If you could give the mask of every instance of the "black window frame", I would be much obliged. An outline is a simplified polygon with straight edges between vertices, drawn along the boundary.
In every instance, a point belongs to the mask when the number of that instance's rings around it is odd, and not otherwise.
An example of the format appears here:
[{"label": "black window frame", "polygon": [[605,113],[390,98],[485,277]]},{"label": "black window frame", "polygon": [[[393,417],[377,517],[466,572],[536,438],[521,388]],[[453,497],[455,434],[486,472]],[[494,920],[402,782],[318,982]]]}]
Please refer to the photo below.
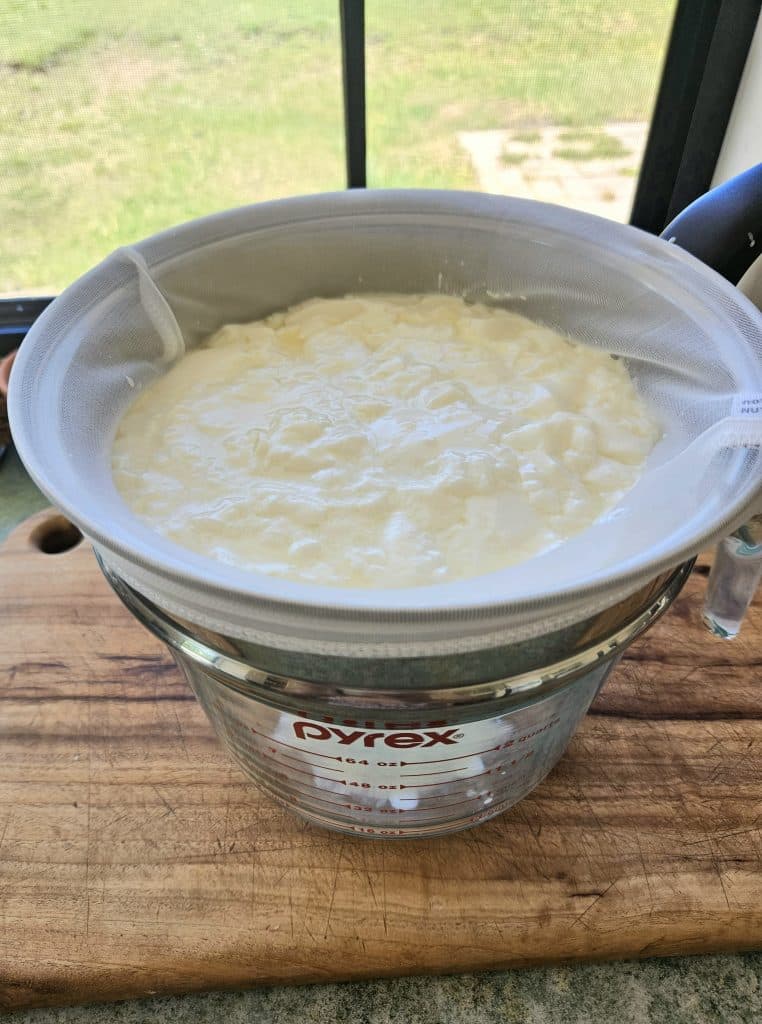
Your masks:
[{"label": "black window frame", "polygon": [[630,224],[658,235],[677,214],[710,188],[762,6],[761,0],[678,0],[630,218]]},{"label": "black window frame", "polygon": [[45,296],[41,297],[24,297],[5,299],[0,300],[0,357],[17,348],[34,322],[44,310],[54,300],[55,296]]},{"label": "black window frame", "polygon": [[[643,161],[638,178],[630,223],[656,234],[681,210],[710,187],[762,5],[762,0],[678,0]],[[347,188],[366,188],[365,0],[339,0]],[[30,327],[55,296],[0,299],[0,356],[18,346]]]}]

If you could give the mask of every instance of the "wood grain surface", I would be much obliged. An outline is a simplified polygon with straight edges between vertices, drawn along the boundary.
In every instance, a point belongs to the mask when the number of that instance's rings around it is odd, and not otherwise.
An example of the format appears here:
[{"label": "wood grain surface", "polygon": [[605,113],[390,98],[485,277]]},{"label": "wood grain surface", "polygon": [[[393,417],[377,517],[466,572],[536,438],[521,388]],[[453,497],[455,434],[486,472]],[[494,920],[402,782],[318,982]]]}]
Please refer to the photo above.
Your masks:
[{"label": "wood grain surface", "polygon": [[699,565],[673,610],[631,649],[584,722],[561,764],[535,792],[504,816],[450,838],[389,844],[334,835],[306,825],[260,796],[220,748],[193,697],[165,650],[124,611],[103,581],[86,543],[58,555],[38,551],[49,513],[19,527],[0,553],[0,1006],[13,1007],[99,1000],[213,988],[520,966],[563,960],[645,956],[762,947],[762,714],[761,708],[762,602],[757,599],[741,637],[729,643],[712,638],[699,623],[707,567]]}]

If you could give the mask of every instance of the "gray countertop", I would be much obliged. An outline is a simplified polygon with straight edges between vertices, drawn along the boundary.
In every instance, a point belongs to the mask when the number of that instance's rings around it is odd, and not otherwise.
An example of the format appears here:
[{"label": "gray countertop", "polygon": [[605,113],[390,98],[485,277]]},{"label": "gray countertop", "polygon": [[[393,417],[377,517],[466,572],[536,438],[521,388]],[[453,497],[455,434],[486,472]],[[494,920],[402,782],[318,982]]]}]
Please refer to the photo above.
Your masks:
[{"label": "gray countertop", "polygon": [[156,1021],[217,1022],[228,1024],[331,1024],[338,1021],[353,1024],[580,1024],[751,1024],[762,1020],[762,953],[585,965],[457,976],[416,978],[303,987],[274,987],[238,992],[133,1001],[109,1005],[30,1011],[9,1015],[12,1024],[58,1024],[122,1022],[133,1024]]},{"label": "gray countertop", "polygon": [[[753,953],[559,967],[458,976],[417,978],[319,986],[262,988],[250,991],[132,1001],[118,1004],[16,1012],[6,1018],[15,1024],[56,1024],[166,1021],[277,1024],[350,1021],[354,1024],[395,1024],[409,1021],[418,1024],[493,1024],[719,1024],[749,1024],[762,1021],[762,953]],[[0,539],[26,517],[47,503],[26,475],[12,448],[0,464]]]}]

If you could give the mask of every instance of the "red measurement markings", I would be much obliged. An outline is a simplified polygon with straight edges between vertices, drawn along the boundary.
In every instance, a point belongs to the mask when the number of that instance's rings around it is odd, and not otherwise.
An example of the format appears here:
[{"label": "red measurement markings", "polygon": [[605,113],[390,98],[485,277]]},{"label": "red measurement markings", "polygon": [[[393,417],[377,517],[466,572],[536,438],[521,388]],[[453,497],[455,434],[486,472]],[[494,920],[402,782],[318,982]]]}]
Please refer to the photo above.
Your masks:
[{"label": "red measurement markings", "polygon": [[483,799],[485,797],[482,796],[463,801],[456,802],[448,804],[439,804],[435,807],[430,807],[410,808],[418,813],[429,811],[433,813],[439,813],[440,810],[444,808],[455,807],[466,805],[472,805],[474,801]]},{"label": "red measurement markings", "polygon": [[[301,759],[297,759],[284,754],[278,755],[284,760],[292,762],[296,764],[318,768],[322,770],[328,770],[342,774],[343,774],[343,769],[317,764]],[[269,750],[273,755],[277,753],[276,749],[271,747]],[[273,760],[273,758],[264,750],[260,751]]]},{"label": "red measurement markings", "polygon": [[511,760],[510,762],[504,762],[495,769],[501,773],[508,767],[513,767],[531,758],[534,754],[534,750],[527,750],[520,756]]},{"label": "red measurement markings", "polygon": [[456,779],[452,779],[439,783],[433,783],[418,785],[414,785],[400,784],[400,789],[412,789],[429,788],[437,786],[450,785],[454,782],[459,781],[470,782],[474,779],[489,775],[492,773],[492,769],[491,769],[484,772]]},{"label": "red measurement markings", "polygon": [[502,745],[488,748],[483,750],[460,755],[455,757],[443,758],[438,758],[434,760],[426,761],[407,762],[401,761],[400,764],[403,767],[427,764],[435,764],[474,757],[490,752],[499,751]]},{"label": "red measurement markings", "polygon": [[[335,800],[324,800],[323,797],[312,797],[309,804],[326,804],[330,807],[344,807],[347,811],[351,811],[352,808],[357,806],[354,804],[348,804],[344,802],[340,803]],[[277,799],[289,806],[289,802],[283,794],[272,794],[272,796],[277,796]]]},{"label": "red measurement markings", "polygon": [[[419,802],[415,797],[406,798],[400,797],[400,801],[408,802],[413,801],[417,803],[424,800],[435,802],[447,799],[453,795],[460,795],[462,794],[446,793],[436,795],[432,795],[421,797]],[[493,795],[493,791],[486,791],[488,792],[481,793],[469,798],[466,802],[470,802],[474,800],[482,799]],[[437,806],[441,806],[439,803]]]},{"label": "red measurement markings", "polygon": [[[284,747],[295,750],[301,753],[305,752],[303,748],[294,745],[288,744],[274,737],[259,733],[255,729],[251,728],[251,732],[268,742],[272,742]],[[317,752],[310,750],[309,753],[312,756],[318,756],[325,758],[339,761],[341,758],[334,755],[330,755]]]},{"label": "red measurement markings", "polygon": [[[461,806],[465,804],[470,804],[477,800],[482,800],[493,795],[492,791],[489,791],[472,797],[467,800],[444,804],[437,802],[436,807],[422,806],[409,810],[419,810],[424,811],[428,810],[437,811],[442,807]],[[429,797],[425,799],[438,801],[442,799],[446,799],[449,794],[442,794],[441,797]],[[406,801],[416,800],[414,798],[400,798]]]},{"label": "red measurement markings", "polygon": [[321,796],[317,796],[314,792],[307,793],[299,789],[287,789],[273,795],[288,806],[298,805],[315,808],[320,811],[325,806],[341,808],[358,813],[371,814],[378,809],[371,805],[365,805],[356,801],[352,802],[345,800],[333,801]]},{"label": "red measurement markings", "polygon": [[379,826],[375,826],[371,827],[367,826],[351,825],[350,827],[351,831],[360,834],[364,834],[384,836],[400,836],[404,835],[403,830],[399,829],[384,828]]},{"label": "red measurement markings", "polygon": [[344,802],[340,802],[332,801],[321,798],[314,798],[309,802],[314,803],[319,803],[331,806],[344,808],[350,810],[352,809],[353,805],[350,803]]},{"label": "red measurement markings", "polygon": [[335,778],[322,776],[310,771],[294,767],[293,765],[284,764],[273,757],[265,754],[265,757],[274,764],[286,769],[289,772],[294,772],[307,775],[311,778],[318,779],[325,781],[338,782]]},{"label": "red measurement markings", "polygon": [[[369,814],[373,811],[372,807],[360,805],[342,801],[342,802],[331,801],[323,798],[310,797],[309,804],[323,804],[334,807],[339,807],[349,810],[362,811]],[[277,799],[289,806],[294,802],[290,799],[295,795],[302,795],[300,794],[287,793],[284,797],[283,793],[275,795]]]},{"label": "red measurement markings", "polygon": [[[489,769],[499,773],[504,771],[506,767],[511,767],[532,756],[533,752],[531,750],[526,752],[520,757],[502,763]],[[401,777],[422,777],[461,771],[462,769],[456,767],[438,772],[414,773],[401,773]],[[461,775],[453,778],[449,781],[457,781],[461,779],[467,779],[480,777],[476,775],[465,776]]]},{"label": "red measurement markings", "polygon": [[[288,785],[289,796],[302,797],[309,800],[321,800],[314,794],[327,793],[332,797],[343,797],[344,793],[338,793],[334,790],[325,790],[320,786],[310,786],[306,788],[299,788],[300,779],[295,778],[283,771],[262,772],[262,785],[267,786],[267,782],[273,778],[282,778]],[[336,782],[335,778],[323,779],[327,782]],[[311,775],[310,778],[320,778],[320,775]]]}]

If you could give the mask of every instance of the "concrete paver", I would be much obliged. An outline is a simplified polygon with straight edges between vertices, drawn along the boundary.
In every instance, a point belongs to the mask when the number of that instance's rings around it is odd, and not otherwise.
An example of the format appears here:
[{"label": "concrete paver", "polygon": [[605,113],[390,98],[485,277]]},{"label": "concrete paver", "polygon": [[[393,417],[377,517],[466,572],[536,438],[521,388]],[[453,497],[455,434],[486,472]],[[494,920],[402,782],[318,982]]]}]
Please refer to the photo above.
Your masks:
[{"label": "concrete paver", "polygon": [[[478,177],[480,188],[488,192],[556,203],[622,222],[628,221],[648,129],[647,122],[613,123],[589,129],[569,129],[561,126],[543,127],[534,132],[515,129],[461,132],[457,138],[468,153]],[[622,152],[617,156],[586,158],[585,153],[591,149],[593,136],[608,137],[612,148],[619,144]],[[582,154],[579,158],[558,155],[565,150]],[[536,136],[528,141],[523,137]]]}]

